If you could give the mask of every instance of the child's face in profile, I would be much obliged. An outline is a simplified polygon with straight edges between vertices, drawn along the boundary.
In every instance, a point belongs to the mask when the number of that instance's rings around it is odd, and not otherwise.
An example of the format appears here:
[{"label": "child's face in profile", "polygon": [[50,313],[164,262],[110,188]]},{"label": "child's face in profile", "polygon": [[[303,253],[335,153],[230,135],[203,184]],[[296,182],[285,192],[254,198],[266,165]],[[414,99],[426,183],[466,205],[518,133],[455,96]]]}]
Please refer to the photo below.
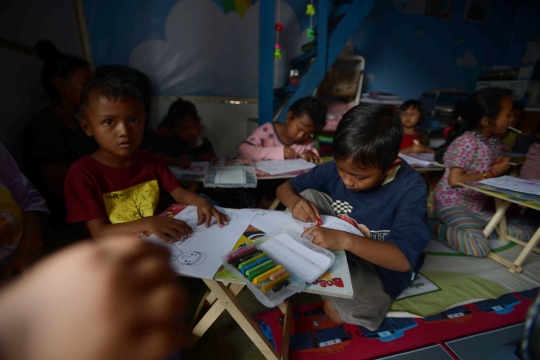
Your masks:
[{"label": "child's face in profile", "polygon": [[416,108],[412,107],[409,107],[409,108],[401,112],[400,117],[402,125],[405,128],[413,128],[419,123],[421,119],[421,115],[420,111]]},{"label": "child's face in profile", "polygon": [[521,121],[521,119],[523,115],[523,110],[520,108],[515,108],[511,110],[513,111],[512,112],[510,126],[515,127],[517,127]]},{"label": "child's face in profile", "polygon": [[388,170],[384,172],[379,167],[373,166],[360,168],[353,164],[352,159],[342,160],[344,161],[335,160],[339,176],[348,190],[355,191],[365,191],[380,186],[386,175],[392,172],[397,165],[392,165]]},{"label": "child's face in profile", "polygon": [[185,117],[178,125],[175,131],[177,135],[183,142],[192,147],[196,146],[197,138],[200,134],[201,128],[200,124],[196,121],[190,116]]},{"label": "child's face in profile", "polygon": [[295,143],[299,143],[302,142],[314,133],[315,127],[312,120],[310,116],[306,114],[302,114],[304,115],[288,118],[286,125],[286,131],[288,139]]},{"label": "child's face in profile", "polygon": [[103,152],[107,155],[118,159],[131,157],[141,143],[144,131],[144,125],[146,116],[144,108],[142,104],[136,100],[130,99],[111,101],[105,98],[93,98],[84,118],[80,120],[80,124],[87,135],[93,136]]},{"label": "child's face in profile", "polygon": [[495,119],[489,122],[488,128],[491,134],[500,135],[504,134],[507,131],[512,119],[512,114],[513,102],[511,97],[504,97],[501,101],[501,105],[500,109],[501,109],[499,113]]}]

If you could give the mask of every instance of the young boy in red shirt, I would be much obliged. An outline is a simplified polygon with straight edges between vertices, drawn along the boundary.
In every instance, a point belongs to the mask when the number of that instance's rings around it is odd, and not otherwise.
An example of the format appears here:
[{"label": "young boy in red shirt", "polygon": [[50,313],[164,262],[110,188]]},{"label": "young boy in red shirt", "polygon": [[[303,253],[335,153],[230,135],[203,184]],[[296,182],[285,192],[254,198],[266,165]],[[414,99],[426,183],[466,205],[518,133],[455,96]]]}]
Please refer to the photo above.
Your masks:
[{"label": "young boy in red shirt", "polygon": [[86,155],[70,166],[65,183],[65,193],[68,222],[85,222],[91,236],[96,239],[112,235],[131,235],[143,232],[153,233],[164,241],[171,242],[170,237],[177,239],[183,236],[188,236],[194,230],[187,224],[180,220],[155,215],[161,190],[168,192],[176,202],[197,206],[199,224],[205,222],[208,227],[213,215],[220,227],[227,224],[227,217],[214,208],[209,201],[182,188],[170,170],[159,158],[148,151],[138,148],[142,140],[146,116],[141,95],[137,87],[113,78],[97,78],[87,83],[81,92],[81,109],[82,117],[78,121],[88,137],[93,135],[100,148],[90,156]]}]

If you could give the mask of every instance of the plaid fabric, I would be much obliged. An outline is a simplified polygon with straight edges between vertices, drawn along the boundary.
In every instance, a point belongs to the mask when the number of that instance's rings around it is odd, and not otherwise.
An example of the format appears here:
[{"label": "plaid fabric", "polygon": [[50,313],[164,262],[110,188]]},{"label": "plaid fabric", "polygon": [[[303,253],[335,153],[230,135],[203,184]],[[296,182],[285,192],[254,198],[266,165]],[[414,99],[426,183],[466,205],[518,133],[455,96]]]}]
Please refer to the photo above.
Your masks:
[{"label": "plaid fabric", "polygon": [[[487,239],[483,233],[483,229],[494,213],[489,211],[473,212],[463,207],[448,207],[441,210],[437,213],[437,221],[432,222],[432,231],[436,240],[443,242],[448,246],[467,255],[478,257],[484,257],[491,251],[488,243],[488,239],[495,239],[500,237],[498,227]],[[526,242],[532,237],[539,224],[531,220],[521,217],[507,218],[508,235]]]}]

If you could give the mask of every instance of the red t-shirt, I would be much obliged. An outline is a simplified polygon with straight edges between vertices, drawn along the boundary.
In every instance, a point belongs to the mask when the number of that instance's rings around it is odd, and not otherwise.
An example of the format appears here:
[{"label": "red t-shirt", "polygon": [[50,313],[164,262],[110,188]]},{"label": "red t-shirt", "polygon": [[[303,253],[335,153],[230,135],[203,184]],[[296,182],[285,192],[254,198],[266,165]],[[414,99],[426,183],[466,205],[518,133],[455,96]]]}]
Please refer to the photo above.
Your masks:
[{"label": "red t-shirt", "polygon": [[414,145],[414,140],[416,140],[420,141],[420,137],[417,135],[412,135],[404,134],[403,137],[400,147],[400,150]]},{"label": "red t-shirt", "polygon": [[73,163],[69,168],[64,187],[67,210],[67,223],[84,222],[101,218],[108,218],[112,224],[135,221],[144,217],[153,216],[158,204],[160,190],[164,190],[170,193],[180,186],[178,181],[168,167],[156,156],[146,150],[138,149],[135,154],[136,158],[134,165],[126,168],[115,168],[107,166],[87,155]]}]

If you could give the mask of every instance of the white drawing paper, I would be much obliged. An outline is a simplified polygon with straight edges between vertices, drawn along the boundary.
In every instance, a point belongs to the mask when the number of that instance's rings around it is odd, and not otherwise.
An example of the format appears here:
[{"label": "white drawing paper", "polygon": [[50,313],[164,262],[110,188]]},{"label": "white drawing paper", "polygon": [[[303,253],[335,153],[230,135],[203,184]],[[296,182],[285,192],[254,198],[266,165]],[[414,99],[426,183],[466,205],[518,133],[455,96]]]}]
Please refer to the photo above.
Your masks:
[{"label": "white drawing paper", "polygon": [[407,162],[410,166],[429,167],[434,165],[438,165],[434,157],[434,154],[429,153],[415,154],[410,155],[412,154],[407,155],[400,153],[399,152],[398,156]]},{"label": "white drawing paper", "polygon": [[493,178],[479,181],[479,183],[513,191],[536,195],[540,195],[540,181],[536,180],[527,180],[513,177],[509,176],[500,176],[502,177]]},{"label": "white drawing paper", "polygon": [[219,268],[222,264],[221,257],[232,249],[251,222],[256,213],[242,210],[235,210],[215,207],[220,211],[228,215],[230,219],[229,224],[223,228],[219,228],[214,217],[210,227],[206,228],[205,225],[196,225],[197,221],[197,208],[194,206],[189,206],[176,215],[175,218],[186,222],[195,230],[192,236],[184,239],[173,244],[166,244],[154,235],[147,238],[147,240],[167,246],[171,252],[171,265],[177,273],[207,279],[212,279]]},{"label": "white drawing paper", "polygon": [[272,175],[284,174],[287,173],[301,170],[310,169],[316,166],[316,165],[307,161],[303,159],[293,159],[291,160],[275,160],[261,161],[254,163],[255,167],[260,170]]},{"label": "white drawing paper", "polygon": [[[255,227],[264,232],[269,233],[278,229],[283,228],[298,232],[300,235],[304,230],[304,228],[308,228],[317,224],[313,223],[300,221],[293,218],[291,212],[275,211],[268,210],[262,215],[257,215],[251,223]],[[333,216],[322,215],[321,218],[323,222],[322,227],[343,231],[362,236],[362,233],[354,226],[345,221]]]},{"label": "white drawing paper", "polygon": [[440,290],[438,286],[428,279],[422,275],[423,274],[418,273],[415,278],[412,284],[403,291],[395,300],[398,300],[410,297]]}]

